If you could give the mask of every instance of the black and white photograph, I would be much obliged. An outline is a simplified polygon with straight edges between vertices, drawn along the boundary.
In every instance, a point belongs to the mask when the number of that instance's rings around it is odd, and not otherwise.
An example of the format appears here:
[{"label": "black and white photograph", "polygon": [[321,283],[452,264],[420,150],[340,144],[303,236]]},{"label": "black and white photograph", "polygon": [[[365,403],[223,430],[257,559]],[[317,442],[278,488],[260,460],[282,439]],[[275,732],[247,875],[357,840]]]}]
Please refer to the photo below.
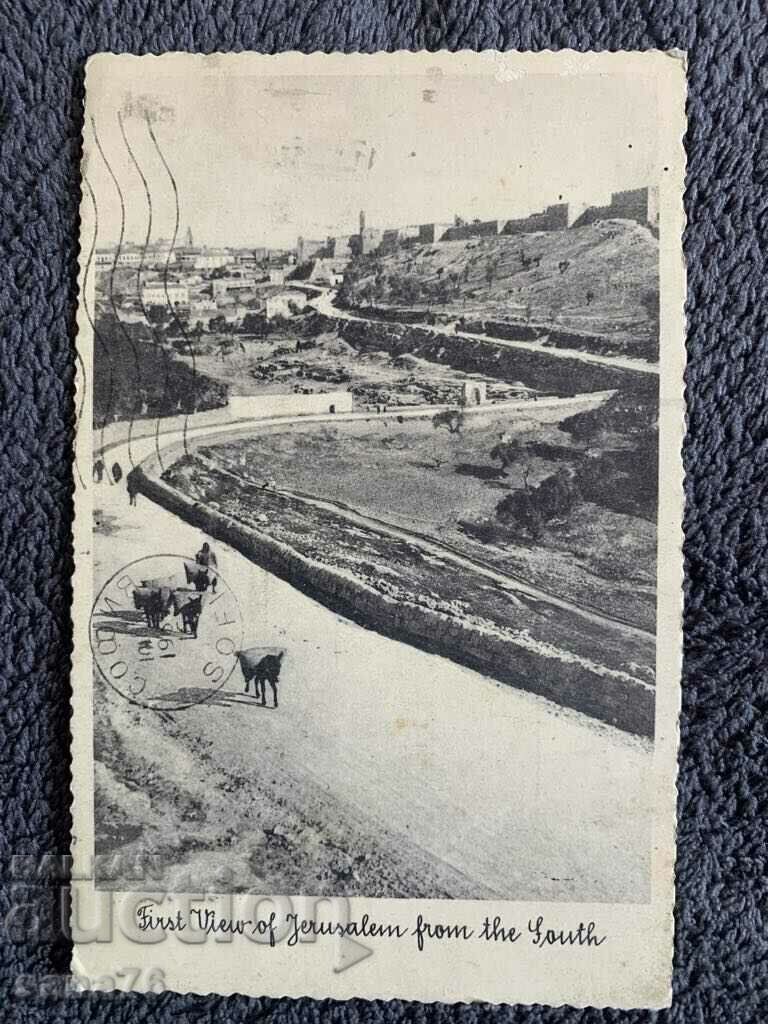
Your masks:
[{"label": "black and white photograph", "polygon": [[650,905],[672,885],[674,786],[680,598],[679,508],[682,375],[680,235],[681,158],[662,60],[569,53],[517,61],[514,55],[399,54],[370,57],[95,58],[86,85],[81,253],[78,521],[89,555],[79,560],[87,689],[82,712],[90,768],[89,821],[97,892],[242,893],[396,901],[493,901],[601,907]]}]

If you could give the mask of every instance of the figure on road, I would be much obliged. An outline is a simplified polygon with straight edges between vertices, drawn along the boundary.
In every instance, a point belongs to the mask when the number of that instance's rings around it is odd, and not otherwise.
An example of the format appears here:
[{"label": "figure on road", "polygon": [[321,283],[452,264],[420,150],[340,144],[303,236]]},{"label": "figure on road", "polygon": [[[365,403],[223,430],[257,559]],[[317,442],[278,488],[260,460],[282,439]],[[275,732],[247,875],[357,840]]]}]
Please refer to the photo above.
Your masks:
[{"label": "figure on road", "polygon": [[217,585],[217,560],[214,552],[207,541],[202,544],[201,549],[196,553],[195,558],[196,563],[208,569],[214,570],[209,574],[212,592],[215,593]]},{"label": "figure on road", "polygon": [[100,455],[93,464],[93,481],[96,483],[101,483],[106,468],[103,460]]},{"label": "figure on road", "polygon": [[245,683],[245,693],[248,694],[251,681],[253,681],[256,701],[260,700],[261,706],[266,706],[266,683],[269,682],[271,688],[274,708],[278,708],[278,685],[282,663],[285,652],[265,653],[263,648],[253,648],[248,650],[237,652]]},{"label": "figure on road", "polygon": [[127,475],[126,480],[127,490],[129,498],[129,504],[134,507],[137,503],[136,499],[138,491],[137,482],[135,475],[135,471],[131,470]]}]

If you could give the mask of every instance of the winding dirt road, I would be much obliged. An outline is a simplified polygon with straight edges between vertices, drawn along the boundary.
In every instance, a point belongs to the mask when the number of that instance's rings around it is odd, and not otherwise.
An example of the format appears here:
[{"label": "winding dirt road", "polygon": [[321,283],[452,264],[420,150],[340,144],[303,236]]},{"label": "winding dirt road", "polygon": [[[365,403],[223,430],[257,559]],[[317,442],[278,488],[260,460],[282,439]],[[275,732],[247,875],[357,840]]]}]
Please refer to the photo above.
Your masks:
[{"label": "winding dirt road", "polygon": [[[540,342],[514,341],[483,334],[462,332],[446,326],[417,324],[413,325],[434,333],[454,338],[459,337],[471,342],[481,342],[499,347],[542,353],[555,358],[576,360],[618,369],[627,370],[658,376],[659,372],[658,365],[641,360],[618,356],[608,356],[590,353],[579,350],[545,346]],[[328,317],[391,327],[394,322],[359,316],[348,310],[333,305],[335,293],[329,289],[314,297],[309,297],[307,301],[316,311]]]},{"label": "winding dirt road", "polygon": [[[317,891],[309,836],[320,835],[319,850],[347,842],[373,866],[395,865],[397,870],[376,869],[378,884],[353,875],[335,890],[390,896],[420,894],[497,896],[510,899],[645,900],[649,870],[652,749],[649,744],[532,695],[516,691],[446,660],[363,629],[326,609],[222,544],[217,545],[219,569],[238,595],[247,629],[243,644],[285,647],[280,710],[268,713],[242,697],[242,681],[233,675],[218,698],[175,714],[172,731],[156,737],[156,723],[145,723],[146,734],[118,710],[112,718],[128,749],[149,757],[156,738],[161,754],[155,767],[170,794],[226,770],[228,777],[247,780],[247,789],[217,810],[217,822],[184,822],[170,798],[164,819],[178,837],[188,827],[193,847],[209,829],[235,832],[224,855],[215,848],[179,854],[179,868],[223,858],[241,884],[269,884],[267,891]],[[158,551],[192,554],[202,539],[197,530],[143,498],[132,508],[122,487],[97,487],[98,526],[94,543],[96,588],[127,562]],[[263,850],[269,808],[283,816],[306,860],[307,881],[286,875],[285,862]],[[151,456],[155,443],[152,437],[131,442],[135,461]],[[233,431],[224,426],[189,431],[189,439]],[[179,432],[162,435],[162,450],[181,443]],[[114,448],[109,459],[128,461],[127,445]]]}]

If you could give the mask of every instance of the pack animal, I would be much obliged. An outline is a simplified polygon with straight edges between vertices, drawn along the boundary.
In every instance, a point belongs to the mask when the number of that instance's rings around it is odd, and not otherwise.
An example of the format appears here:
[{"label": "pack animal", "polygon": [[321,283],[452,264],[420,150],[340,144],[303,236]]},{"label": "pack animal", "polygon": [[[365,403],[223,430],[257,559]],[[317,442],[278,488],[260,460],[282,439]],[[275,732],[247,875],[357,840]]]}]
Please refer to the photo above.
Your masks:
[{"label": "pack animal", "polygon": [[266,706],[266,683],[269,682],[272,693],[274,707],[278,708],[278,686],[284,651],[280,651],[276,653],[264,653],[263,649],[250,649],[252,650],[239,652],[238,657],[245,682],[245,693],[249,693],[251,681],[254,685],[254,695],[257,701],[261,699],[262,706]]},{"label": "pack animal", "polygon": [[177,590],[173,596],[173,614],[182,619],[182,632],[191,634],[192,638],[197,638],[197,629],[202,610],[203,593],[196,593],[192,597],[189,591]]},{"label": "pack animal", "polygon": [[164,588],[141,586],[133,591],[134,608],[144,612],[147,626],[153,629],[159,629],[162,621],[168,614],[171,602],[171,592],[169,588]]},{"label": "pack animal", "polygon": [[195,562],[184,560],[185,575],[187,583],[193,585],[198,592],[206,592],[211,582],[208,567]]}]

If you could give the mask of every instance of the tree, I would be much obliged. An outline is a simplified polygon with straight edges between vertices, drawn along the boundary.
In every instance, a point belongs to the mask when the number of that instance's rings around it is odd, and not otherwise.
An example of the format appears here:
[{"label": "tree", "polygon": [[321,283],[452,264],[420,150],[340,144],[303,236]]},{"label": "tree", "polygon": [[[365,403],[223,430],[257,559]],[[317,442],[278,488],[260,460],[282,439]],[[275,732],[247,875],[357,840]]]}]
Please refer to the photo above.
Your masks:
[{"label": "tree", "polygon": [[421,294],[421,285],[418,279],[414,276],[408,276],[405,280],[404,284],[405,296],[408,302],[417,302]]},{"label": "tree", "polygon": [[562,518],[570,514],[580,497],[574,471],[571,467],[561,467],[556,473],[544,479],[535,491],[538,508],[545,522],[557,518]]},{"label": "tree", "polygon": [[263,313],[246,313],[243,319],[240,330],[244,334],[252,334],[263,338],[266,331],[266,321]]},{"label": "tree", "polygon": [[501,471],[502,475],[507,476],[507,471],[513,466],[520,456],[521,448],[519,439],[515,438],[509,438],[508,435],[502,435],[498,443],[491,449],[490,458],[501,463]]},{"label": "tree", "polygon": [[579,442],[593,442],[612,434],[622,439],[624,446],[631,444],[634,448],[638,439],[644,438],[648,431],[657,432],[658,416],[658,402],[653,392],[642,392],[620,391],[613,395],[601,406],[563,419],[559,427]]},{"label": "tree", "polygon": [[569,467],[561,467],[556,473],[546,478],[535,489],[529,486],[526,475],[524,479],[524,488],[506,496],[496,507],[496,516],[501,522],[512,525],[524,530],[535,540],[540,536],[544,525],[554,519],[569,515],[581,497],[575,478],[575,472]]},{"label": "tree", "polygon": [[659,294],[658,289],[646,289],[640,297],[640,302],[646,314],[647,319],[652,323],[657,323],[659,318]]},{"label": "tree", "polygon": [[503,524],[515,526],[525,531],[536,541],[540,536],[544,524],[531,490],[526,488],[509,494],[497,505],[496,516]]},{"label": "tree", "polygon": [[149,323],[159,329],[163,329],[169,321],[171,317],[169,312],[167,306],[157,304],[153,304],[148,307],[146,311],[146,316]]},{"label": "tree", "polygon": [[490,258],[487,264],[485,272],[486,282],[489,288],[491,287],[495,279],[498,266],[498,259]]},{"label": "tree", "polygon": [[450,434],[456,435],[460,435],[465,422],[465,417],[462,409],[447,409],[435,414],[432,419],[432,425],[434,429],[446,428]]},{"label": "tree", "polygon": [[375,286],[371,280],[367,280],[360,286],[358,294],[360,301],[368,304],[370,307],[373,303],[375,292]]}]

